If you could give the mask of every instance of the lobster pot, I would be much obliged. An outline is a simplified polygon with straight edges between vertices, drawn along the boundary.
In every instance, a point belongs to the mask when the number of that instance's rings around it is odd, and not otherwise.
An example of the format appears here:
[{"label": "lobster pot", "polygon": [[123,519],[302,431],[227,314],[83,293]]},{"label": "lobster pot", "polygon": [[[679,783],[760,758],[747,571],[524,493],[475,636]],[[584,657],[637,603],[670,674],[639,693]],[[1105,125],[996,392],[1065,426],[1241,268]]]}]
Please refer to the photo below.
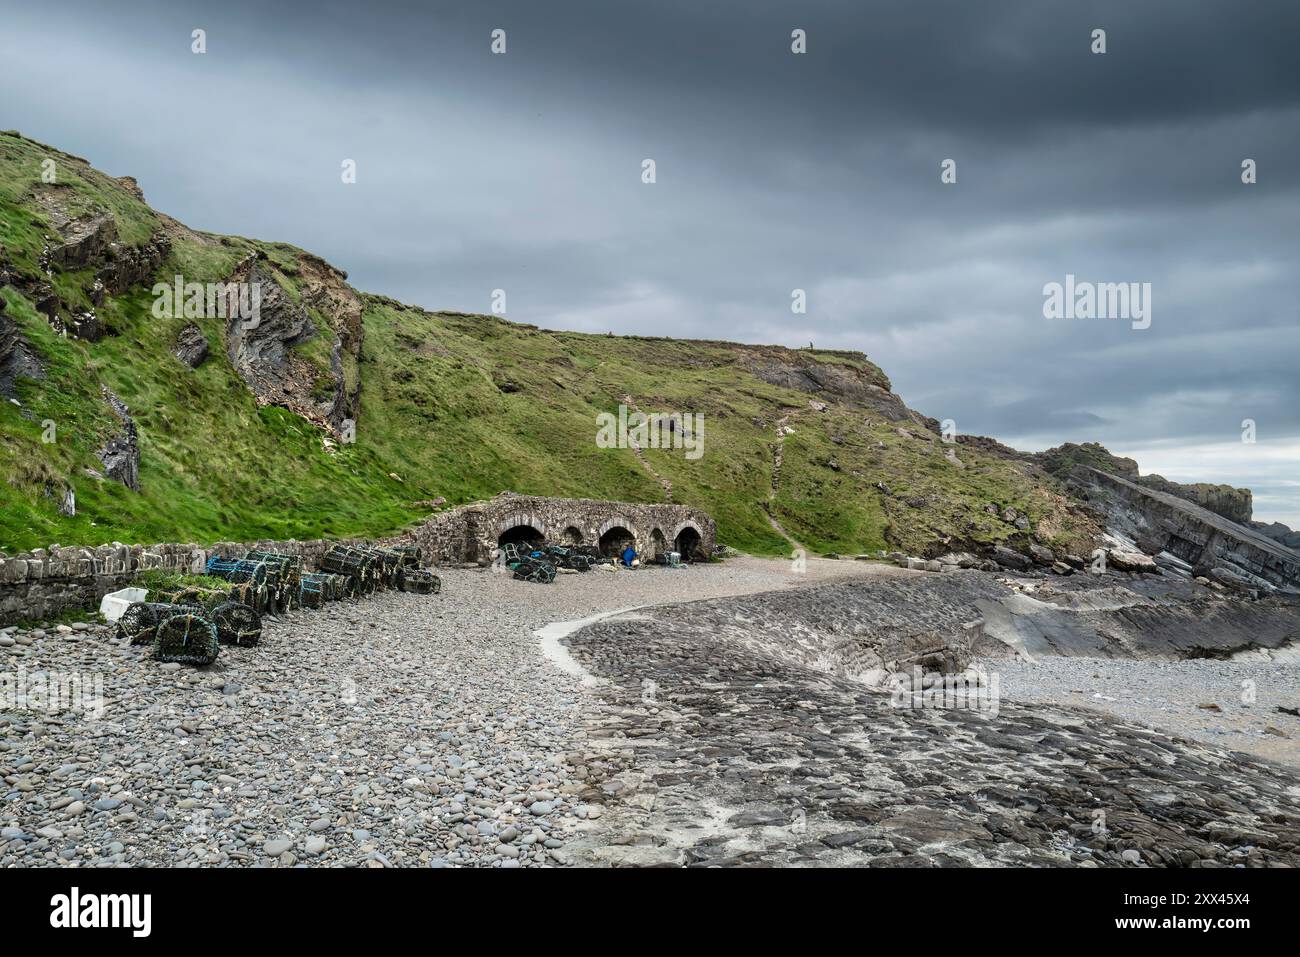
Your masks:
[{"label": "lobster pot", "polygon": [[209,616],[216,629],[219,642],[243,647],[250,647],[259,644],[262,632],[261,618],[253,608],[240,602],[228,601],[213,608]]},{"label": "lobster pot", "polygon": [[299,584],[299,602],[301,607],[316,609],[321,608],[326,600],[324,588],[325,583],[318,576],[312,575],[304,575]]},{"label": "lobster pot", "polygon": [[556,567],[542,560],[532,558],[513,564],[514,573],[513,577],[518,580],[524,580],[536,583],[548,584],[553,582],[556,576]]},{"label": "lobster pot", "polygon": [[358,550],[368,554],[373,558],[378,583],[385,587],[397,587],[399,583],[399,573],[403,566],[403,556],[398,550],[371,546],[360,546]]},{"label": "lobster pot", "polygon": [[321,570],[335,574],[346,576],[354,580],[350,592],[358,595],[371,593],[375,587],[374,575],[375,563],[374,557],[358,549],[335,544],[321,559]]},{"label": "lobster pot", "polygon": [[419,594],[439,594],[441,589],[441,578],[429,570],[412,568],[402,570],[401,587],[403,591]]},{"label": "lobster pot", "polygon": [[225,559],[214,556],[208,559],[206,567],[206,575],[219,577],[235,583],[251,582],[255,584],[265,584],[268,576],[268,567],[265,562],[242,559]]},{"label": "lobster pot", "polygon": [[116,623],[116,635],[134,645],[150,644],[153,640],[158,622],[158,614],[154,606],[145,602],[135,602],[128,606]]},{"label": "lobster pot", "polygon": [[354,581],[351,577],[325,572],[315,574],[319,580],[326,600],[332,601],[346,599],[353,594]]},{"label": "lobster pot", "polygon": [[396,546],[393,550],[399,553],[402,558],[402,567],[409,568],[420,568],[422,564],[422,551],[419,546],[411,545],[406,545],[402,546]]},{"label": "lobster pot", "polygon": [[334,601],[356,596],[356,581],[352,577],[328,572],[317,572],[304,575],[304,581],[319,587],[324,601]]},{"label": "lobster pot", "polygon": [[252,582],[232,583],[229,599],[248,605],[260,614],[270,605],[270,601],[267,587],[263,584],[259,585]]},{"label": "lobster pot", "polygon": [[153,657],[159,661],[201,665],[211,664],[219,654],[220,646],[216,627],[212,621],[200,614],[183,612],[162,617],[157,627],[153,645]]},{"label": "lobster pot", "polygon": [[268,567],[268,585],[277,607],[291,609],[299,606],[299,583],[302,572],[302,563],[301,556],[270,552],[250,551],[245,556],[245,561],[260,562]]}]

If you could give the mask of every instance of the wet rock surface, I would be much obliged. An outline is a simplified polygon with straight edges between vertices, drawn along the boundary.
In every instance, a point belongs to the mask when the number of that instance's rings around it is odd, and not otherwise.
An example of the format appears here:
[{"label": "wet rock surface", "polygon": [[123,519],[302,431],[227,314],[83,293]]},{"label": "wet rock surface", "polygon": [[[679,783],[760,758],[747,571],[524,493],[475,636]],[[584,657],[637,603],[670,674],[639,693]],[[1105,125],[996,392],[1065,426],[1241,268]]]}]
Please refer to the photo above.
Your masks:
[{"label": "wet rock surface", "polygon": [[606,750],[621,768],[600,785],[612,802],[597,829],[566,849],[576,860],[591,864],[692,866],[791,865],[949,866],[953,865],[1210,866],[1300,865],[1300,790],[1292,770],[1075,708],[999,701],[998,707],[930,708],[758,649],[761,644],[717,637],[719,630],[752,615],[749,597],[608,620],[586,627],[566,639],[571,655],[600,681],[601,714],[587,725],[593,744]]}]

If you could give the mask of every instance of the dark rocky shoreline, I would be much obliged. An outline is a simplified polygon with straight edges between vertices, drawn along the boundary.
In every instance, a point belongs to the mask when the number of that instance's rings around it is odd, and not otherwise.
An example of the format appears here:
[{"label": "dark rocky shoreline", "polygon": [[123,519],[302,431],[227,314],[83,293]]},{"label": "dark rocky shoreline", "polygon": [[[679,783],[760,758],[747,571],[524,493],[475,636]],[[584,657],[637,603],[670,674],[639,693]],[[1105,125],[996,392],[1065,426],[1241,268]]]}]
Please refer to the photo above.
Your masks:
[{"label": "dark rocky shoreline", "polygon": [[[983,592],[995,580],[974,573],[888,581],[870,580],[652,609],[632,619],[613,618],[588,626],[566,639],[571,655],[598,679],[601,708],[588,733],[619,760],[622,770],[603,783],[612,804],[598,832],[565,849],[582,862],[613,865],[747,866],[1294,866],[1300,863],[1300,789],[1291,769],[1246,755],[1198,744],[1079,708],[1001,701],[995,709],[894,707],[910,700],[814,666],[811,652],[783,653],[765,639],[802,615],[806,647],[830,606],[861,606],[864,590],[882,599],[909,586],[934,605]],[[858,637],[868,644],[890,641],[887,626]]]}]

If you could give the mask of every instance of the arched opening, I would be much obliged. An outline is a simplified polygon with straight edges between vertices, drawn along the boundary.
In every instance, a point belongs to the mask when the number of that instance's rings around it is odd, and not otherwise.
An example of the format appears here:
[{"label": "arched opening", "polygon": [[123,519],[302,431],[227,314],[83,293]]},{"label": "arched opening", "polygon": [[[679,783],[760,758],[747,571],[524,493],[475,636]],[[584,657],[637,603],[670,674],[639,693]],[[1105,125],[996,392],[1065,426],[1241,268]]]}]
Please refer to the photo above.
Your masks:
[{"label": "arched opening", "polygon": [[651,531],[650,548],[650,557],[653,559],[658,559],[665,556],[669,550],[666,539],[662,530],[656,527]]},{"label": "arched opening", "polygon": [[520,524],[511,527],[502,532],[498,537],[498,545],[503,547],[508,544],[525,545],[536,547],[544,543],[544,536],[540,531],[529,525]]},{"label": "arched opening", "polygon": [[562,538],[563,543],[567,545],[575,545],[582,544],[584,539],[582,530],[575,526],[571,525],[565,528]]},{"label": "arched opening", "polygon": [[635,537],[630,530],[622,526],[613,526],[601,535],[598,544],[599,550],[603,556],[617,559],[628,545],[635,547]]},{"label": "arched opening", "polygon": [[682,560],[688,562],[704,561],[708,558],[703,552],[701,536],[697,530],[689,525],[680,530],[674,541],[674,550],[680,553]]}]

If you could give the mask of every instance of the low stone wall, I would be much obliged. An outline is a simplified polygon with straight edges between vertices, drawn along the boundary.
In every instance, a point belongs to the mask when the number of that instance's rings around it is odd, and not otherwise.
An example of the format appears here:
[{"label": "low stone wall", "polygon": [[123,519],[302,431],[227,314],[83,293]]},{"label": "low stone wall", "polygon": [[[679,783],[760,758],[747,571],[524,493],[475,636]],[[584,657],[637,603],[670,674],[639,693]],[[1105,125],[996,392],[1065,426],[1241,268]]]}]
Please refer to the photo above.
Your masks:
[{"label": "low stone wall", "polygon": [[129,585],[139,571],[162,569],[201,573],[211,555],[227,558],[242,557],[251,549],[302,555],[307,566],[315,567],[334,541],[283,542],[266,540],[250,543],[217,543],[206,547],[195,544],[126,545],[119,543],[91,548],[53,546],[9,557],[0,555],[0,626],[23,620],[52,618],[71,610],[96,608],[103,595]]},{"label": "low stone wall", "polygon": [[[716,538],[715,524],[705,513],[679,505],[646,505],[588,500],[553,499],[504,493],[491,500],[449,510],[400,535],[378,540],[376,544],[416,544],[422,548],[424,564],[489,563],[499,535],[524,524],[549,541],[563,541],[566,531],[576,530],[583,540],[594,543],[609,529],[627,527],[640,551],[653,554],[656,547],[669,547],[684,529],[694,530],[707,554],[712,552]],[[316,568],[322,555],[339,540],[283,541],[262,540],[249,543],[126,545],[115,543],[94,548],[53,546],[9,557],[0,553],[0,627],[17,621],[54,618],[69,610],[94,609],[105,594],[129,585],[138,572],[155,568],[201,573],[209,557],[242,558],[251,549],[301,555],[307,568]]]}]

